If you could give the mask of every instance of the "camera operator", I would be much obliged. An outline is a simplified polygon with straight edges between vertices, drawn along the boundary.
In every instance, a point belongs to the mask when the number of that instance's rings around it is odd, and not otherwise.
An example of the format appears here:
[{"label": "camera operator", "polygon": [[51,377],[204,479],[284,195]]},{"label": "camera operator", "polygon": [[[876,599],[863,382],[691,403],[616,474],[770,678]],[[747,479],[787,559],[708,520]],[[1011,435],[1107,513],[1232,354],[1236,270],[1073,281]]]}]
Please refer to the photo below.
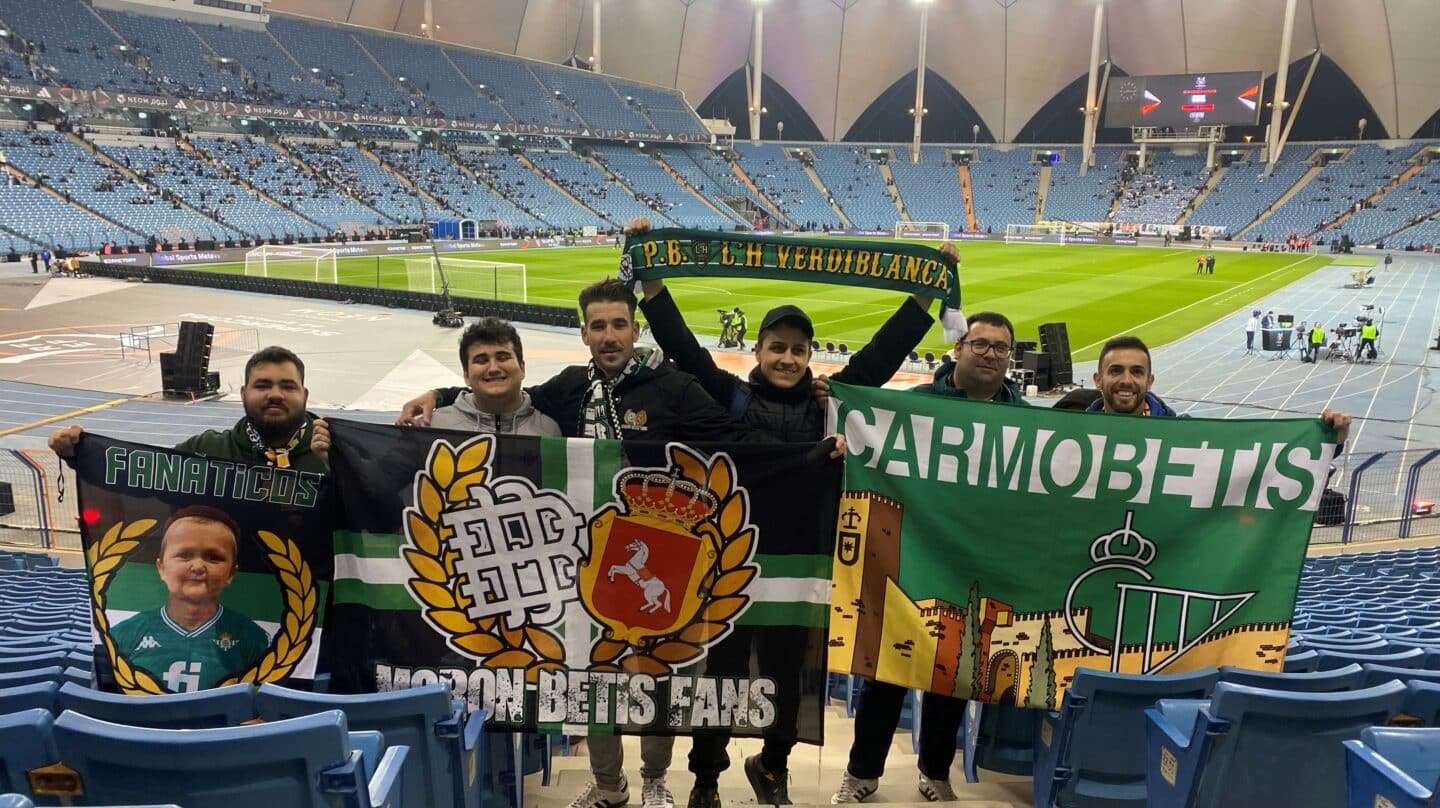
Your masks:
[{"label": "camera operator", "polygon": [[1360,336],[1361,340],[1359,348],[1356,352],[1356,359],[1364,352],[1369,359],[1373,360],[1377,358],[1376,340],[1378,339],[1379,330],[1373,319],[1368,317],[1361,319]]},{"label": "camera operator", "polygon": [[732,311],[718,308],[717,312],[720,320],[721,332],[718,347],[723,348],[733,347],[735,343],[733,330],[734,326],[734,315]]}]

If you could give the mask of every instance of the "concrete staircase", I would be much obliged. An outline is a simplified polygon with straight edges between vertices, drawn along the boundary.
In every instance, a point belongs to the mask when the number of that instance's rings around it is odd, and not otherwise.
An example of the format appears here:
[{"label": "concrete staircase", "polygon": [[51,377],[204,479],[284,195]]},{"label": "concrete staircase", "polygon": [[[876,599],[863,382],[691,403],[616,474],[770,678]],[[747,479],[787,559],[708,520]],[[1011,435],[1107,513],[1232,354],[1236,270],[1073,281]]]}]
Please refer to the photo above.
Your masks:
[{"label": "concrete staircase", "polygon": [[227,177],[238,183],[255,194],[260,198],[293,215],[315,226],[321,230],[327,230],[326,226],[296,211],[288,205],[271,196],[259,187],[252,184],[247,177],[232,168],[222,160],[215,159],[199,149],[188,140],[182,138],[178,141],[179,149],[193,153]]},{"label": "concrete staircase", "polygon": [[[1416,162],[1407,168],[1393,180],[1365,200],[1367,207],[1375,204],[1387,194],[1423,170],[1424,166]],[[1356,212],[1353,207],[1338,217],[1326,227],[1317,232],[1333,229],[1343,223]]]},{"label": "concrete staircase", "polygon": [[833,196],[828,190],[812,165],[806,164],[803,167],[805,172],[818,192],[827,200],[830,206],[846,228],[854,227],[851,222],[840,207],[834,200]]},{"label": "concrete staircase", "polygon": [[1048,197],[1048,190],[1050,185],[1053,169],[1051,165],[1047,164],[1042,166],[1039,172],[1037,187],[1037,199],[1035,215],[1035,224],[1045,220],[1045,208]]},{"label": "concrete staircase", "polygon": [[973,232],[978,231],[978,222],[975,212],[972,175],[968,164],[960,163],[957,167],[965,208],[966,222],[966,231]]},{"label": "concrete staircase", "polygon": [[723,209],[693,186],[680,174],[676,171],[663,159],[651,156],[652,158],[672,180],[698,200],[704,204],[717,215],[734,223],[738,220],[733,211]]},{"label": "concrete staircase", "polygon": [[896,209],[902,221],[912,221],[898,190],[898,185],[894,184],[893,175],[888,163],[878,161],[877,165],[880,173],[886,184],[887,193]]},{"label": "concrete staircase", "polygon": [[604,215],[589,206],[558,183],[551,176],[532,161],[523,152],[517,151],[512,153],[513,157],[522,165],[538,176],[550,186],[580,207],[594,215],[602,221],[609,221]]},{"label": "concrete staircase", "polygon": [[[853,721],[844,716],[843,707],[828,707],[826,713],[825,746],[797,745],[789,758],[789,796],[796,806],[830,806],[830,799],[844,772],[853,735]],[[982,771],[980,783],[966,784],[960,766],[959,752],[950,778],[959,798],[953,805],[965,808],[1028,808],[1032,803],[1031,779]],[[551,785],[542,787],[539,774],[528,777],[525,784],[525,804],[530,808],[565,808],[591,779],[583,743],[568,756],[554,758]],[[930,806],[917,791],[917,758],[912,749],[910,733],[906,730],[896,733],[887,761],[887,776],[881,780],[879,791],[866,804]],[[720,797],[724,806],[756,806],[755,797],[743,771],[744,758],[759,753],[762,741],[758,739],[732,739],[728,749],[731,765],[720,777]],[[679,737],[666,781],[679,807],[686,804],[694,780],[685,763],[691,742]],[[631,806],[639,808],[639,738],[627,736],[624,740],[626,770],[631,790]]]},{"label": "concrete staircase", "polygon": [[743,168],[738,160],[733,159],[727,161],[733,173],[750,191],[756,199],[760,200],[783,221],[789,219],[785,215],[783,209],[757,187],[753,180]]}]

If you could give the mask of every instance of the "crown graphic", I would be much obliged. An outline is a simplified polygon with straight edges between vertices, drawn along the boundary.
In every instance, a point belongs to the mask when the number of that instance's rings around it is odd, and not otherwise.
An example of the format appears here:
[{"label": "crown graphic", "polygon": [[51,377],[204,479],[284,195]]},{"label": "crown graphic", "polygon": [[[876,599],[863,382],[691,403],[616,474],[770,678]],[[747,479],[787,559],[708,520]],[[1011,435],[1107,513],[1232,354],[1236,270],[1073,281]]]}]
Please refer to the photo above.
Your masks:
[{"label": "crown graphic", "polygon": [[1156,553],[1156,545],[1132,528],[1133,511],[1127,511],[1124,527],[1099,536],[1091,543],[1090,556],[1096,564],[1111,562],[1129,563],[1147,566],[1153,561]]},{"label": "crown graphic", "polygon": [[646,516],[674,524],[688,531],[711,515],[718,505],[715,495],[709,490],[689,480],[657,471],[637,471],[621,475],[619,487],[621,496],[627,504],[629,513],[638,516]]}]

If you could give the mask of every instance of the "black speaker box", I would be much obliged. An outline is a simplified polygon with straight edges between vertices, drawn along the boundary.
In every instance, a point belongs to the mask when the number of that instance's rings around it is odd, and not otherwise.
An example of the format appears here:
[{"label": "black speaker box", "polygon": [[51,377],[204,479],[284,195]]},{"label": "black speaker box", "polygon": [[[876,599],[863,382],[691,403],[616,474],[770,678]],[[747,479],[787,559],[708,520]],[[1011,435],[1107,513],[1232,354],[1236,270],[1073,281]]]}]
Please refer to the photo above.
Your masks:
[{"label": "black speaker box", "polygon": [[1065,323],[1047,323],[1039,326],[1041,350],[1048,354],[1063,354],[1068,356],[1070,352],[1068,341],[1068,331]]},{"label": "black speaker box", "polygon": [[206,240],[202,239],[200,240],[196,240],[195,245],[195,250],[212,250],[216,249],[216,242],[213,240]]}]

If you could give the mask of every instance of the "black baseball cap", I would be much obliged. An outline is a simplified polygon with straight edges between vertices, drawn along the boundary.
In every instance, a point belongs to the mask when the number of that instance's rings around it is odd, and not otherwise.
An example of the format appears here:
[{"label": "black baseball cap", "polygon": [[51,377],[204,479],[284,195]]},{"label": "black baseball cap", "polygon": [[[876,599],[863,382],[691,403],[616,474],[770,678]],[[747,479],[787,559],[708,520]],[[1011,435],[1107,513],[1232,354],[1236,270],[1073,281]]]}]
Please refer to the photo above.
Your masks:
[{"label": "black baseball cap", "polygon": [[814,339],[814,330],[812,322],[802,309],[796,306],[787,304],[772,309],[764,316],[759,330],[763,332],[785,322],[800,328],[808,339]]}]

